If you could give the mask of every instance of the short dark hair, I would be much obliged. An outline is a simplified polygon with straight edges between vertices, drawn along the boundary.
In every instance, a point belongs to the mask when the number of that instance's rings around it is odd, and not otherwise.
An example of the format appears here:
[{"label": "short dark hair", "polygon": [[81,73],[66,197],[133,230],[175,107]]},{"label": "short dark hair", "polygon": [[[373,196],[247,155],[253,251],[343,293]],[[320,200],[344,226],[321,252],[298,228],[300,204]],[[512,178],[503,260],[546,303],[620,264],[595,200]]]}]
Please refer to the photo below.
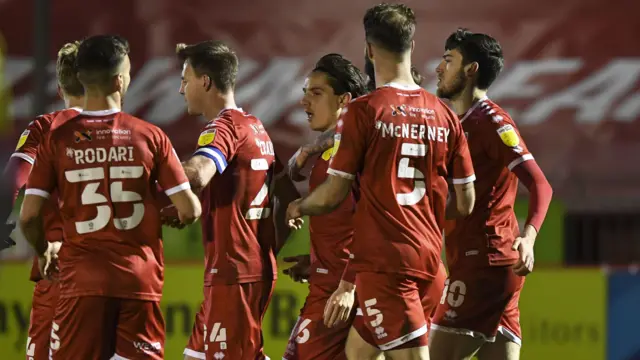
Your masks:
[{"label": "short dark hair", "polygon": [[416,26],[416,21],[414,11],[404,4],[389,4],[383,3],[368,9],[365,14],[363,21],[365,31],[366,41],[393,53],[400,54],[410,50]]},{"label": "short dark hair", "polygon": [[219,91],[223,92],[232,91],[235,87],[239,61],[234,51],[221,41],[208,40],[195,44],[189,45],[181,43],[176,46],[176,53],[181,62],[187,61],[193,68],[197,76],[208,75]]},{"label": "short dark hair", "polygon": [[475,33],[463,28],[459,28],[456,32],[452,33],[447,39],[445,45],[445,50],[457,50],[461,53],[464,65],[474,62],[478,62],[479,68],[476,86],[481,89],[487,90],[496,79],[504,67],[504,60],[501,46],[497,40],[487,34]]},{"label": "short dark hair", "polygon": [[76,65],[79,81],[85,85],[104,86],[109,82],[110,78],[116,75],[124,60],[130,51],[128,41],[120,36],[114,35],[96,35],[88,38],[82,41],[79,47],[76,61]]},{"label": "short dark hair", "polygon": [[56,65],[56,75],[58,83],[62,89],[67,95],[80,97],[84,95],[84,86],[79,82],[77,74],[76,63],[78,49],[80,45],[80,41],[74,41],[69,43],[64,44],[58,52],[58,55]]},{"label": "short dark hair", "polygon": [[324,56],[318,60],[312,72],[321,72],[325,74],[330,85],[336,95],[342,95],[348,92],[355,98],[366,94],[367,90],[367,83],[366,76],[350,61],[339,54],[333,53]]}]

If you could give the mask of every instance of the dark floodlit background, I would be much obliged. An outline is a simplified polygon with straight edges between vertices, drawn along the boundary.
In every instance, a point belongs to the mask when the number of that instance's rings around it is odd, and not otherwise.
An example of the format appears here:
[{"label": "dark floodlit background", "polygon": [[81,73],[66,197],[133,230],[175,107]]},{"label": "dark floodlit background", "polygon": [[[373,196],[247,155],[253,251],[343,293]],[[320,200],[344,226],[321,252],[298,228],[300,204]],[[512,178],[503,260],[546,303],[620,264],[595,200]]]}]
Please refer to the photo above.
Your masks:
[{"label": "dark floodlit background", "polygon": [[[640,73],[637,15],[640,5],[637,1],[573,0],[522,0],[450,1],[423,0],[406,2],[415,10],[419,21],[413,59],[424,76],[426,89],[434,90],[434,71],[448,34],[460,26],[495,36],[503,45],[507,67],[488,95],[511,112],[524,138],[555,189],[554,199],[536,246],[537,268],[527,281],[522,299],[523,359],[640,360],[640,338],[636,330],[640,317],[640,281],[636,265],[640,259],[640,93],[637,86]],[[328,52],[340,52],[361,66],[363,55],[362,17],[366,8],[376,3],[369,0],[338,1],[252,0],[221,1],[113,0],[107,2],[72,0],[0,0],[0,163],[7,161],[22,130],[36,115],[63,107],[57,96],[54,68],[56,50],[66,42],[99,33],[118,33],[131,41],[133,78],[124,109],[165,129],[181,156],[188,156],[206,119],[187,116],[183,99],[178,93],[180,68],[173,55],[176,43],[220,38],[237,50],[241,64],[236,98],[241,106],[260,117],[267,126],[280,158],[287,159],[300,144],[314,137],[298,104],[304,78],[314,61]],[[202,292],[202,248],[198,226],[165,233],[167,266],[164,305],[167,322],[166,358],[180,359]],[[17,247],[0,255],[0,359],[24,359],[32,285],[28,280],[31,252],[22,240]],[[280,279],[264,327],[269,356],[279,359],[305,295],[306,287]],[[299,232],[284,251],[288,255],[308,251],[308,232]],[[517,216],[526,218],[527,194],[525,189],[517,203]]]}]

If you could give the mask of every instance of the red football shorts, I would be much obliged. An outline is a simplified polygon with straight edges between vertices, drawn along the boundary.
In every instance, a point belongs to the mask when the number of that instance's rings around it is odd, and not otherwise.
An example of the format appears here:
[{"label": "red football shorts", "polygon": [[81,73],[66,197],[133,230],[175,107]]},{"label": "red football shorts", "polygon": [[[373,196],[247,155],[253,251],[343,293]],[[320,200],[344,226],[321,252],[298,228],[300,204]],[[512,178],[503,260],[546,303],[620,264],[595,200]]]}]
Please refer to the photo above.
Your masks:
[{"label": "red football shorts", "polygon": [[258,282],[226,285],[216,284],[205,288],[205,312],[204,344],[206,359],[251,359],[261,360],[267,358],[263,350],[262,322],[271,297],[275,281]]},{"label": "red football shorts", "polygon": [[42,279],[36,283],[33,295],[27,343],[26,356],[26,360],[43,359],[48,359],[50,346],[51,330],[56,305],[58,300],[59,286],[59,282],[54,282]]},{"label": "red football shorts", "polygon": [[434,320],[433,329],[476,337],[480,337],[490,342],[494,341],[498,332],[517,344],[521,344],[521,331],[519,321],[519,315],[518,302],[525,278],[515,274],[511,266],[501,266],[482,269],[460,270],[452,269],[449,278],[446,282]]},{"label": "red football shorts", "polygon": [[355,316],[355,307],[350,319],[346,323],[341,323],[335,327],[331,328],[327,328],[324,324],[323,317],[325,306],[330,297],[337,288],[338,284],[317,284],[311,283],[309,287],[309,292],[297,322],[291,334],[287,348],[282,358],[284,360],[346,360],[346,355],[344,351],[346,342],[353,319]]},{"label": "red football shorts", "polygon": [[94,296],[59,298],[51,333],[51,352],[53,360],[84,359],[111,359],[115,360],[130,359],[149,359],[160,360],[164,358],[164,345],[165,337],[163,316],[158,302]]},{"label": "red football shorts", "polygon": [[188,344],[183,353],[185,355],[197,359],[205,359],[204,337],[205,317],[205,303],[207,300],[205,299],[201,304],[200,308],[195,318],[194,324],[192,329],[192,333],[189,339]]},{"label": "red football shorts", "polygon": [[[417,285],[422,285],[418,287],[422,310],[422,315],[427,325],[427,335],[418,337],[411,340],[407,338],[407,341],[392,348],[386,347],[383,349],[380,345],[375,332],[371,332],[368,327],[371,324],[366,324],[372,319],[369,317],[365,317],[361,308],[357,308],[357,315],[353,323],[353,326],[363,340],[370,344],[383,350],[410,348],[424,346],[428,344],[428,332],[431,326],[432,318],[435,314],[439,299],[442,293],[447,275],[446,269],[443,263],[440,263],[438,271],[434,280],[430,282],[425,280],[415,280]],[[360,298],[362,293],[358,286],[355,290]],[[420,318],[416,312],[413,317],[419,320]],[[405,335],[401,334],[394,338],[397,339]]]}]

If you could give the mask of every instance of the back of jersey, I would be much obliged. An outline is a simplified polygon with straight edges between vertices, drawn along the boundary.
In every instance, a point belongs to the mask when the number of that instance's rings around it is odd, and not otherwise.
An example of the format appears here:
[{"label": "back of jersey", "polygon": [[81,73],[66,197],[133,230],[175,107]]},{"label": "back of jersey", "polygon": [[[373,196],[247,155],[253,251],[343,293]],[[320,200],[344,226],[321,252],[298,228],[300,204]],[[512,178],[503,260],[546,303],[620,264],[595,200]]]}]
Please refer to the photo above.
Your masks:
[{"label": "back of jersey", "polygon": [[163,279],[163,257],[161,237],[161,224],[155,198],[156,180],[170,195],[189,188],[188,181],[169,140],[163,132],[155,126],[117,110],[86,112],[56,125],[45,142],[28,184],[29,192],[51,192],[55,187],[59,190],[61,214],[65,236],[65,243],[61,255],[61,292],[63,296],[77,296],[96,295],[131,298],[156,301],[160,299]]},{"label": "back of jersey", "polygon": [[339,145],[329,170],[332,175],[354,178],[356,174],[361,173],[360,184],[361,196],[355,216],[355,231],[353,248],[354,266],[357,271],[396,273],[428,279],[433,278],[437,272],[442,244],[441,229],[443,225],[448,188],[447,177],[451,175],[459,182],[473,181],[473,170],[465,138],[456,116],[435,96],[418,87],[406,87],[394,84],[389,84],[363,97],[357,99],[348,106],[339,124]]},{"label": "back of jersey", "polygon": [[271,184],[276,165],[273,145],[261,122],[257,118],[238,109],[224,109],[217,117],[206,125],[200,136],[195,154],[209,158],[214,162],[218,173],[213,178],[206,190],[208,207],[203,210],[202,222],[203,236],[206,242],[205,285],[241,283],[275,279],[276,269],[274,252],[275,238],[270,192]]}]

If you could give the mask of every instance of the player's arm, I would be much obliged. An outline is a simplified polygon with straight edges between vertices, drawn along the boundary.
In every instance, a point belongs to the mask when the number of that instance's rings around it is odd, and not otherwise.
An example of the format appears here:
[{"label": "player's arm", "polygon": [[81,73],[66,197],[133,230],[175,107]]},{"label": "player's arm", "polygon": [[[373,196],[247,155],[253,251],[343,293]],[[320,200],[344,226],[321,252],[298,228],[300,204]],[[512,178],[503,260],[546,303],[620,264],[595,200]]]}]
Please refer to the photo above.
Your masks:
[{"label": "player's arm", "polygon": [[36,251],[37,255],[42,257],[46,251],[48,246],[44,236],[43,222],[42,215],[43,205],[57,185],[57,178],[54,166],[54,162],[56,158],[55,152],[55,148],[50,137],[47,137],[40,146],[38,150],[38,161],[35,163],[27,181],[27,185],[23,202],[20,214],[20,226],[26,239]]},{"label": "player's arm", "polygon": [[276,249],[276,255],[284,245],[289,237],[291,230],[291,228],[286,225],[286,212],[289,204],[301,197],[299,193],[288,174],[276,157],[276,175],[274,181],[274,194],[272,200],[273,201],[274,215],[273,219],[277,234]]},{"label": "player's arm", "polygon": [[200,135],[197,142],[197,148],[192,157],[182,164],[192,187],[196,193],[201,192],[209,183],[216,173],[224,173],[229,161],[235,154],[238,138],[232,123],[228,119],[220,118],[208,123],[203,130]]},{"label": "player's arm", "polygon": [[158,176],[157,183],[160,188],[167,189],[163,192],[167,195],[177,211],[180,222],[184,224],[189,224],[193,223],[200,217],[202,210],[200,202],[191,189],[189,181],[177,155],[168,137],[159,129],[159,137],[156,152],[156,165],[158,169]]},{"label": "player's arm", "polygon": [[553,191],[549,183],[541,169],[535,160],[531,160],[523,162],[516,166],[512,170],[522,184],[526,187],[530,194],[529,199],[528,214],[524,231],[525,235],[533,231],[537,235],[542,225],[547,213],[552,197]]},{"label": "player's arm", "polygon": [[307,162],[310,157],[324,152],[332,148],[334,144],[335,128],[331,128],[319,135],[312,143],[304,145],[297,150],[288,163],[289,168],[288,169],[289,176],[293,181],[301,181],[307,177],[299,173],[303,167],[304,168]]},{"label": "player's arm", "polygon": [[456,130],[454,133],[456,137],[453,141],[453,151],[451,160],[450,169],[452,176],[451,184],[453,185],[454,191],[448,202],[445,214],[446,218],[450,219],[468,216],[473,210],[476,198],[474,185],[475,177],[471,156],[469,152],[468,144],[460,125],[456,122]]},{"label": "player's arm", "polygon": [[2,186],[0,186],[0,198],[3,202],[0,212],[0,220],[4,229],[3,233],[0,239],[0,250],[16,244],[9,236],[15,224],[11,224],[7,225],[6,222],[12,211],[21,189],[26,185],[29,175],[34,164],[38,146],[42,140],[42,118],[38,118],[29,125],[21,135],[17,145],[15,151],[11,156],[3,172],[3,177]]},{"label": "player's arm", "polygon": [[209,183],[213,177],[217,172],[217,168],[214,162],[210,157],[196,153],[188,160],[182,163],[185,173],[194,192],[199,194]]}]

